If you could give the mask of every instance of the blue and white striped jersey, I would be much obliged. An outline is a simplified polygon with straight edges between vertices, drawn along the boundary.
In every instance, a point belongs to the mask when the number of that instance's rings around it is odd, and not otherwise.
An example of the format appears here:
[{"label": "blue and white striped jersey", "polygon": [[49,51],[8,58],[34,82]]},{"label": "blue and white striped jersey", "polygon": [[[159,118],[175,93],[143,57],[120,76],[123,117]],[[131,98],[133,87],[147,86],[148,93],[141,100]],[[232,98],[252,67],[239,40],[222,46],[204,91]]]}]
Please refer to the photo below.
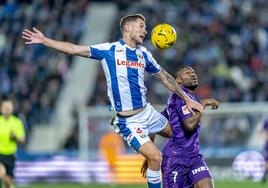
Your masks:
[{"label": "blue and white striped jersey", "polygon": [[100,60],[106,77],[107,85],[108,91],[107,89],[108,96],[111,102],[113,109],[118,112],[138,109],[144,107],[147,103],[145,94],[146,94],[147,89],[144,82],[144,73],[145,71],[151,74],[158,73],[161,69],[160,65],[154,59],[151,54],[146,48],[142,46],[138,46],[137,48],[132,48],[126,45],[124,41],[121,38],[119,41],[112,43],[104,43],[96,45],[89,46],[89,57],[95,59]]}]

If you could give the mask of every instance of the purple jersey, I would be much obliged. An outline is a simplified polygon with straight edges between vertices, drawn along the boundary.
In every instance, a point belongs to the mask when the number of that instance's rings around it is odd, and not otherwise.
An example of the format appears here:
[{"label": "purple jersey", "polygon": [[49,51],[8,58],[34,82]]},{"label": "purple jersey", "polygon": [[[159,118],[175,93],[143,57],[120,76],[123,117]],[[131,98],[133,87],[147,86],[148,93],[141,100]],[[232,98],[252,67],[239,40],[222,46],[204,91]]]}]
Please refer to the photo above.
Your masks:
[{"label": "purple jersey", "polygon": [[[265,144],[264,151],[264,156],[266,161],[268,161],[268,139],[267,139]],[[263,129],[268,135],[268,119],[266,119],[266,122],[265,120]]]},{"label": "purple jersey", "polygon": [[[178,96],[175,94],[173,94],[169,97],[166,111],[162,113],[165,117],[166,116],[168,115],[168,119],[170,123],[172,131],[172,137],[169,139],[164,147],[162,152],[164,156],[182,156],[189,157],[201,155],[200,152],[199,135],[200,129],[200,125],[198,125],[198,126],[194,131],[190,132],[185,131],[183,127],[183,121],[187,119],[187,118],[191,116],[191,114],[186,107],[186,103]],[[191,99],[196,100],[194,96],[187,89],[183,88],[185,92]],[[183,158],[186,160],[185,162],[187,165],[187,159],[188,158]]]},{"label": "purple jersey", "polygon": [[268,132],[268,118],[264,123],[264,128],[263,126],[264,131]]}]

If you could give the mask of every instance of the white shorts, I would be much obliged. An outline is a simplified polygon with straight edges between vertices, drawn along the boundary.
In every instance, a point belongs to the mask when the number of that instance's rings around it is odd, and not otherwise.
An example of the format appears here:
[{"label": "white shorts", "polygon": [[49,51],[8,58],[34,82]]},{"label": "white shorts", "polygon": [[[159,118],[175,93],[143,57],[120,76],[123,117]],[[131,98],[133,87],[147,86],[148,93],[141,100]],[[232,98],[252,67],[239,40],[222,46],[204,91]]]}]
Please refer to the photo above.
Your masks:
[{"label": "white shorts", "polygon": [[149,134],[150,133],[155,133],[159,132],[164,129],[167,125],[168,121],[162,114],[157,111],[148,103],[143,111],[139,112],[139,113],[129,117],[125,118],[120,117],[116,117],[115,121],[114,130],[124,138],[131,147],[137,151],[138,151],[141,146],[142,145],[147,142],[150,141]]}]

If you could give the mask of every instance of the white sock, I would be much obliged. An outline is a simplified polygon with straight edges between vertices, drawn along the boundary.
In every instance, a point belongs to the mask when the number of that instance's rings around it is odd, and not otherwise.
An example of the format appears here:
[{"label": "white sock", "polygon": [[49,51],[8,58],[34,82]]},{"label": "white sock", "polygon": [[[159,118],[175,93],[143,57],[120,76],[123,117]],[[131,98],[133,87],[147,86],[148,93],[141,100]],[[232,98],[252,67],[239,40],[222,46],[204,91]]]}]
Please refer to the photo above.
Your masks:
[{"label": "white sock", "polygon": [[161,175],[160,170],[156,171],[152,170],[148,168],[146,174],[147,179],[148,183],[153,184],[157,184],[161,183]]}]

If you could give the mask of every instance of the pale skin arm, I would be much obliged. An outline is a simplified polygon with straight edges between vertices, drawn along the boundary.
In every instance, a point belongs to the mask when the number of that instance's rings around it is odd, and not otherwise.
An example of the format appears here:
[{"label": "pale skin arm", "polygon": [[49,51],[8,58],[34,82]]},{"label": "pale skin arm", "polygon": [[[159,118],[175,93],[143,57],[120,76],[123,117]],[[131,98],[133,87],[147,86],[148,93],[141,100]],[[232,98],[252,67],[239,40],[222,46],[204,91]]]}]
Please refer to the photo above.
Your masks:
[{"label": "pale skin arm", "polygon": [[194,109],[197,110],[202,113],[203,111],[203,107],[201,104],[190,99],[188,95],[185,94],[185,93],[177,83],[175,79],[168,73],[165,70],[161,69],[161,71],[155,75],[160,81],[163,85],[176,94],[182,99],[186,102],[187,108],[192,114],[195,114]]},{"label": "pale skin arm", "polygon": [[88,46],[80,45],[76,45],[68,42],[64,42],[51,39],[46,37],[42,32],[37,29],[33,27],[33,31],[26,29],[22,32],[22,38],[26,39],[25,45],[26,44],[42,44],[48,47],[58,51],[66,54],[75,55],[83,57],[89,57],[89,51]]}]

